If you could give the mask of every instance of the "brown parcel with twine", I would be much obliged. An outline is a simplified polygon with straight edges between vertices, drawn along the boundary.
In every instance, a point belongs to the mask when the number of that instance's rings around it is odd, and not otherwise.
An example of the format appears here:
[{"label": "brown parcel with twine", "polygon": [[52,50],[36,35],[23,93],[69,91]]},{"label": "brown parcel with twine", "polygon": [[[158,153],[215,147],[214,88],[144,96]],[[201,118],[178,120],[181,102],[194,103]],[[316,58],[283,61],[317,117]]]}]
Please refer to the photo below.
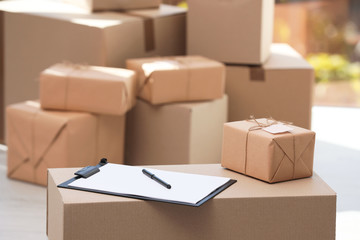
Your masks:
[{"label": "brown parcel with twine", "polygon": [[165,103],[217,99],[223,97],[225,86],[225,67],[222,63],[199,56],[178,56],[174,57],[152,58],[130,59],[126,61],[127,68],[137,71],[139,87],[138,92],[139,97],[153,104],[161,104]]},{"label": "brown parcel with twine", "polygon": [[[225,123],[224,128],[222,155],[221,163],[223,167],[263,180],[267,182],[271,183],[312,176],[313,172],[313,158],[315,139],[315,133],[309,130],[291,125],[291,132],[273,134],[263,130],[263,126],[268,125],[269,119],[257,119],[258,123],[250,120]],[[270,124],[275,123],[271,119]]]},{"label": "brown parcel with twine", "polygon": [[124,116],[96,115],[86,113],[58,111],[47,111],[41,110],[37,102],[28,101],[27,102],[11,105],[6,110],[7,115],[8,173],[8,177],[43,185],[47,185],[47,168],[78,167],[96,164],[99,158],[106,157],[113,162],[123,164],[124,128],[125,120]]},{"label": "brown parcel with twine", "polygon": [[102,114],[118,115],[122,115],[136,104],[136,76],[134,71],[118,68],[114,68],[91,66],[76,65],[67,63],[56,64],[43,71],[40,76],[40,97],[41,107],[45,109],[73,110],[78,111],[83,111]]}]

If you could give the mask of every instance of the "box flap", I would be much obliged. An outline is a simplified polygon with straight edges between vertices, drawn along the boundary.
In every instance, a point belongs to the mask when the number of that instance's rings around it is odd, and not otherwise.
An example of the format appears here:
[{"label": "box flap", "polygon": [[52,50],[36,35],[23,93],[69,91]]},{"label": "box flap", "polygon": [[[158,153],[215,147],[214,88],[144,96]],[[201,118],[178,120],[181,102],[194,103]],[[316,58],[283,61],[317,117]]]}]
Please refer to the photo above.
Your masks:
[{"label": "box flap", "polygon": [[263,65],[264,69],[268,70],[287,69],[312,69],[311,65],[297,52],[293,48],[286,44],[272,44],[271,47],[271,53],[269,58],[267,62]]}]

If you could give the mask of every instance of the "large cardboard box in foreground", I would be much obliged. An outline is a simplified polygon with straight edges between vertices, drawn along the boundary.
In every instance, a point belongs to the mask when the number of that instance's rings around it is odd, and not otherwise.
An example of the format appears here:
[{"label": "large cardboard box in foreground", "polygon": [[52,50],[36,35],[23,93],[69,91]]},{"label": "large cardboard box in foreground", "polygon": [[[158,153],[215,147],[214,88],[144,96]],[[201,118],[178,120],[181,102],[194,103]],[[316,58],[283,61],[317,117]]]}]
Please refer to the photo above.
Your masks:
[{"label": "large cardboard box in foreground", "polygon": [[256,118],[271,117],[277,120],[291,122],[297,126],[310,129],[311,123],[311,113],[314,78],[314,71],[310,64],[305,61],[296,51],[286,44],[273,44],[271,48],[271,54],[269,59],[266,63],[259,67],[243,66],[226,66],[226,86],[225,91],[229,97],[229,121],[238,121],[247,119],[253,114]]},{"label": "large cardboard box in foreground", "polygon": [[125,162],[130,165],[176,164],[201,163],[220,163],[221,156],[223,125],[227,120],[227,96],[217,100],[186,103],[178,103],[155,106],[139,99],[136,105],[127,115],[127,122],[125,146]]},{"label": "large cardboard box in foreground", "polygon": [[[115,67],[125,67],[125,60],[129,58],[175,55],[183,55],[185,51],[185,10],[174,6],[162,5],[160,8],[127,12],[102,12],[89,14],[75,10],[69,10],[69,5],[48,1],[5,1],[0,3],[0,13],[2,10],[4,29],[3,33],[4,39],[3,60],[4,87],[0,91],[0,96],[4,97],[4,106],[14,103],[38,98],[39,90],[38,78],[41,71],[56,63],[64,61],[100,66]],[[3,116],[4,107],[0,108],[1,116]]]},{"label": "large cardboard box in foreground", "polygon": [[198,208],[181,205],[140,200],[74,190],[69,189],[57,188],[57,185],[73,177],[76,169],[49,169],[48,173],[47,212],[47,234],[50,240],[96,240],[100,239],[115,240],[119,239],[148,240],[152,239],[167,240],[197,239],[217,240],[221,239],[232,240],[263,240],[335,240],[336,194],[317,174],[309,178],[274,184],[270,184],[221,168],[219,164],[202,164],[200,165],[181,165],[151,166],[158,169],[182,172],[227,177],[237,179],[236,183]]},{"label": "large cardboard box in foreground", "polygon": [[239,0],[233,1],[205,0],[188,0],[189,8],[187,22],[187,54],[196,55],[202,55],[225,63],[240,64],[261,64],[268,58],[272,39],[273,32],[274,0]]}]

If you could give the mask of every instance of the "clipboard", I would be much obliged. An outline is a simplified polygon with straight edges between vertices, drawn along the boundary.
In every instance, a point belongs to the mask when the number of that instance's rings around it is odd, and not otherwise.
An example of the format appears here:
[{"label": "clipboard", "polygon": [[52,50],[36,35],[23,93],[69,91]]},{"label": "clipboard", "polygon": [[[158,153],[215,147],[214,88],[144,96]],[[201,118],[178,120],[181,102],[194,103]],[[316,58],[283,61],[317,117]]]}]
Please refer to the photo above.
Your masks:
[{"label": "clipboard", "polygon": [[[107,163],[107,159],[103,158],[96,166],[88,166],[74,173],[76,176],[58,185],[59,188],[63,188],[111,195],[142,200],[155,201],[167,203],[198,207],[213,198],[236,182],[236,180],[227,178],[183,173],[173,172],[146,168],[163,176],[172,183],[174,183],[174,187],[171,189],[167,189],[141,173],[137,173],[143,168],[124,165]],[[126,191],[116,191],[106,186],[102,185],[100,179],[111,171],[117,174],[116,169],[124,169],[123,171],[136,173],[136,180],[139,184],[135,183],[134,188],[138,188],[138,192],[133,193]],[[187,194],[196,195],[192,201],[182,200],[183,197],[177,193],[183,193]],[[190,184],[186,181],[190,179],[197,179],[196,184]],[[179,179],[179,177],[183,178],[175,184],[173,179]],[[120,183],[116,183],[111,186],[116,186],[121,185]],[[151,192],[149,193],[150,190],[156,193]],[[89,186],[90,183],[94,184]]]}]

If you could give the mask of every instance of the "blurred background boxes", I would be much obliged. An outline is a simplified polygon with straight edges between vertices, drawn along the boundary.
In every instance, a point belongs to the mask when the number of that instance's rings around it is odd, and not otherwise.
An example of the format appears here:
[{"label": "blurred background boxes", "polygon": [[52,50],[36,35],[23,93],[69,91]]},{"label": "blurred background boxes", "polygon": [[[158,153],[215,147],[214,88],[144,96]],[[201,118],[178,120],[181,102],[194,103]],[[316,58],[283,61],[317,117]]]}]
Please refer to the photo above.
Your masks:
[{"label": "blurred background boxes", "polygon": [[154,106],[139,99],[136,105],[127,115],[127,121],[125,147],[125,163],[132,165],[176,164],[211,163],[220,163],[221,155],[223,125],[227,120],[227,96],[217,100],[187,103],[180,103]]},{"label": "blurred background boxes", "polygon": [[187,22],[187,54],[196,55],[202,55],[225,63],[238,64],[262,64],[268,57],[273,34],[274,0],[246,0],[228,1],[210,0],[206,1],[200,0],[187,0],[189,8]]},{"label": "blurred background boxes", "polygon": [[289,46],[285,44],[273,44],[271,48],[271,52],[269,60],[259,67],[255,66],[240,66],[230,65],[226,67],[226,86],[225,91],[229,98],[229,121],[236,121],[248,119],[251,114],[258,118],[265,117],[272,117],[277,120],[290,121],[295,125],[305,128],[310,129],[311,125],[311,116],[312,98],[314,79],[314,70],[298,53]]},{"label": "blurred background boxes", "polygon": [[106,157],[112,162],[122,164],[124,152],[125,120],[125,116],[96,115],[83,112],[49,111],[42,110],[38,102],[29,101],[8,106],[6,110],[8,125],[7,123],[8,169],[8,177],[43,185],[47,185],[47,168],[72,167],[78,167],[90,165],[95,165],[100,158]]},{"label": "blurred background boxes", "polygon": [[51,65],[65,60],[77,63],[85,63],[92,65],[114,67],[125,67],[126,58],[146,57],[162,55],[183,55],[185,51],[185,16],[186,10],[174,6],[162,5],[158,8],[128,12],[104,12],[89,14],[82,12],[77,8],[70,11],[68,5],[45,1],[41,9],[33,8],[31,2],[27,1],[0,2],[0,10],[2,11],[4,44],[3,53],[3,87],[0,94],[3,98],[3,105],[0,109],[2,119],[5,106],[16,102],[38,98],[38,84],[37,80],[40,72]]}]

